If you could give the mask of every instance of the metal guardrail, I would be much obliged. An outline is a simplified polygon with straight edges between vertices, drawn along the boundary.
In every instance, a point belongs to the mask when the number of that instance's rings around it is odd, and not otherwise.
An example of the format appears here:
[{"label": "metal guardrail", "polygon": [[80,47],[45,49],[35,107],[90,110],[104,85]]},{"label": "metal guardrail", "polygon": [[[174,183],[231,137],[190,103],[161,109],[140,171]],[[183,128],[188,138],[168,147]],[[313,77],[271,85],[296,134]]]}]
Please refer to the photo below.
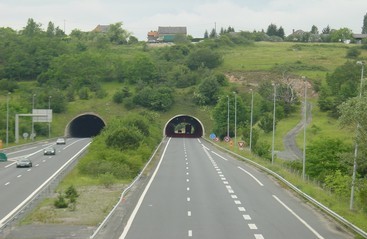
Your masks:
[{"label": "metal guardrail", "polygon": [[63,175],[64,175],[72,169],[74,165],[77,161],[76,159],[87,149],[90,144],[89,143],[84,147],[76,154],[70,159],[57,171],[50,177],[40,186],[27,198],[20,204],[11,212],[0,221],[0,235],[4,233],[6,228],[20,218],[20,215],[24,214],[28,211],[30,211],[32,207],[37,203],[33,203],[40,199],[43,193],[51,193],[52,189],[57,186],[59,181],[61,181]]},{"label": "metal guardrail", "polygon": [[303,192],[295,186],[280,175],[261,165],[247,158],[237,154],[208,140],[204,138],[203,139],[215,146],[239,158],[240,158],[249,163],[273,176],[282,182],[294,191],[329,215],[345,226],[359,235],[365,238],[367,238],[367,233],[347,220],[330,209],[307,194]]},{"label": "metal guardrail", "polygon": [[130,190],[141,177],[142,175],[145,171],[147,167],[148,167],[163,143],[165,138],[163,138],[159,145],[158,145],[148,161],[140,172],[130,184],[129,186],[125,188],[123,192],[122,192],[119,200],[114,207],[102,222],[90,237],[90,239],[92,239],[96,237],[96,236],[100,231],[106,224],[114,213],[116,209],[120,204],[123,200],[128,191]]}]

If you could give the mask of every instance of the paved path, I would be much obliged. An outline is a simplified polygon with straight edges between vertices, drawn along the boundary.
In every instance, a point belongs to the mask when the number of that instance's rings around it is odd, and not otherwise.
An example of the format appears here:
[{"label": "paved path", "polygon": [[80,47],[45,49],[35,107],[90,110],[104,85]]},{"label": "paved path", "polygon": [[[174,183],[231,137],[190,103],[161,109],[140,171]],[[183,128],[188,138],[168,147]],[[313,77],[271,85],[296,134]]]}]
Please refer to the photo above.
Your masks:
[{"label": "paved path", "polygon": [[[290,131],[284,136],[283,141],[284,146],[285,150],[277,152],[277,157],[280,158],[287,160],[293,160],[302,159],[303,155],[303,153],[296,143],[296,137],[299,132],[304,129],[304,108],[303,106],[302,115],[302,120]],[[312,116],[311,112],[312,106],[308,101],[307,104],[307,119],[306,123],[308,126],[312,120]]]}]

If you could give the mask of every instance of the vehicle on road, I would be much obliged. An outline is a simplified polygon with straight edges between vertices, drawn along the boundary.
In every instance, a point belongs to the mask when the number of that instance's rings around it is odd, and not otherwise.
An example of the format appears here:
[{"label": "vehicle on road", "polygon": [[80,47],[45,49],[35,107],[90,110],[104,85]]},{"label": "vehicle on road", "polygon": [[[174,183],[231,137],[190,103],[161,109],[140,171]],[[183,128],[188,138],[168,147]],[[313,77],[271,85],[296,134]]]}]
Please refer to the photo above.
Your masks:
[{"label": "vehicle on road", "polygon": [[17,168],[24,167],[32,167],[32,161],[30,159],[23,157],[25,158],[18,159],[16,162],[16,166]]},{"label": "vehicle on road", "polygon": [[55,155],[56,153],[56,151],[54,147],[48,147],[44,149],[44,155]]},{"label": "vehicle on road", "polygon": [[66,144],[66,139],[64,138],[58,138],[56,142],[56,144]]},{"label": "vehicle on road", "polygon": [[0,155],[0,162],[6,162],[7,160],[7,155],[6,154],[1,152]]}]

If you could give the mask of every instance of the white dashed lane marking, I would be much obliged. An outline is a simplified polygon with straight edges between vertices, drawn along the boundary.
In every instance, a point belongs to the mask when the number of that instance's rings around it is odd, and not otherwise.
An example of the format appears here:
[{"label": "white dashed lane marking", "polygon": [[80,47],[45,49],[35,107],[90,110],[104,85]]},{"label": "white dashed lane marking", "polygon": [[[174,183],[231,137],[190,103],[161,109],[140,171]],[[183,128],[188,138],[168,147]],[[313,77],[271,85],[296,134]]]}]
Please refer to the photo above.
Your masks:
[{"label": "white dashed lane marking", "polygon": [[[230,185],[229,180],[226,179],[222,171],[215,161],[211,156],[208,151],[210,150],[202,144],[205,153],[206,153],[212,164],[226,188],[232,199],[234,199],[234,203],[235,205],[242,205],[241,201],[239,200],[237,195],[234,194],[234,191]],[[251,231],[252,230],[257,230],[258,228],[256,224],[252,223],[251,224],[252,219],[250,215],[246,214],[241,215],[245,221],[249,222],[251,222],[247,224]],[[250,173],[244,169],[240,167],[237,167],[241,170],[246,173],[251,177],[261,186],[263,186],[263,184],[254,176]],[[254,234],[255,239],[264,239],[263,235],[261,234]],[[242,213],[246,211],[245,207],[239,206],[237,210]],[[218,154],[213,151],[210,151],[214,154],[226,161],[228,161],[227,159]]]}]

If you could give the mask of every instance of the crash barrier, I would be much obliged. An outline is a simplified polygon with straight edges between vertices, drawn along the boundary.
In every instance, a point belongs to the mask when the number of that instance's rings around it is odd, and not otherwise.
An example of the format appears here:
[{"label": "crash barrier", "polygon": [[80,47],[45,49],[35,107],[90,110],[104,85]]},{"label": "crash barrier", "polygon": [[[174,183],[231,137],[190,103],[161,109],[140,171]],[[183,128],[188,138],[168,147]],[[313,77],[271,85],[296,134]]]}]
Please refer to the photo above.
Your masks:
[{"label": "crash barrier", "polygon": [[291,183],[285,179],[280,175],[261,165],[247,158],[237,154],[225,148],[220,146],[209,140],[204,138],[206,141],[217,147],[238,158],[240,158],[246,162],[266,172],[282,182],[298,194],[307,200],[311,203],[319,208],[327,214],[332,217],[347,228],[361,236],[365,238],[367,238],[367,233],[350,222],[327,207],[310,196],[303,192]]},{"label": "crash barrier", "polygon": [[115,212],[117,208],[120,204],[124,202],[124,197],[142,176],[146,169],[150,164],[152,160],[153,160],[161,146],[164,141],[165,138],[163,138],[159,145],[158,145],[148,161],[145,165],[144,167],[131,183],[130,183],[128,187],[125,188],[121,194],[120,199],[114,207],[110,212],[105,218],[102,222],[90,237],[90,239],[92,239],[96,237],[101,230],[101,229],[105,227],[107,223]]},{"label": "crash barrier", "polygon": [[40,186],[27,198],[11,212],[0,221],[0,238],[4,238],[9,231],[11,230],[11,226],[15,224],[20,219],[32,210],[41,200],[54,193],[54,189],[57,187],[60,182],[74,167],[78,160],[77,160],[86,150],[90,144],[89,143],[70,159],[57,171],[50,177]]}]

